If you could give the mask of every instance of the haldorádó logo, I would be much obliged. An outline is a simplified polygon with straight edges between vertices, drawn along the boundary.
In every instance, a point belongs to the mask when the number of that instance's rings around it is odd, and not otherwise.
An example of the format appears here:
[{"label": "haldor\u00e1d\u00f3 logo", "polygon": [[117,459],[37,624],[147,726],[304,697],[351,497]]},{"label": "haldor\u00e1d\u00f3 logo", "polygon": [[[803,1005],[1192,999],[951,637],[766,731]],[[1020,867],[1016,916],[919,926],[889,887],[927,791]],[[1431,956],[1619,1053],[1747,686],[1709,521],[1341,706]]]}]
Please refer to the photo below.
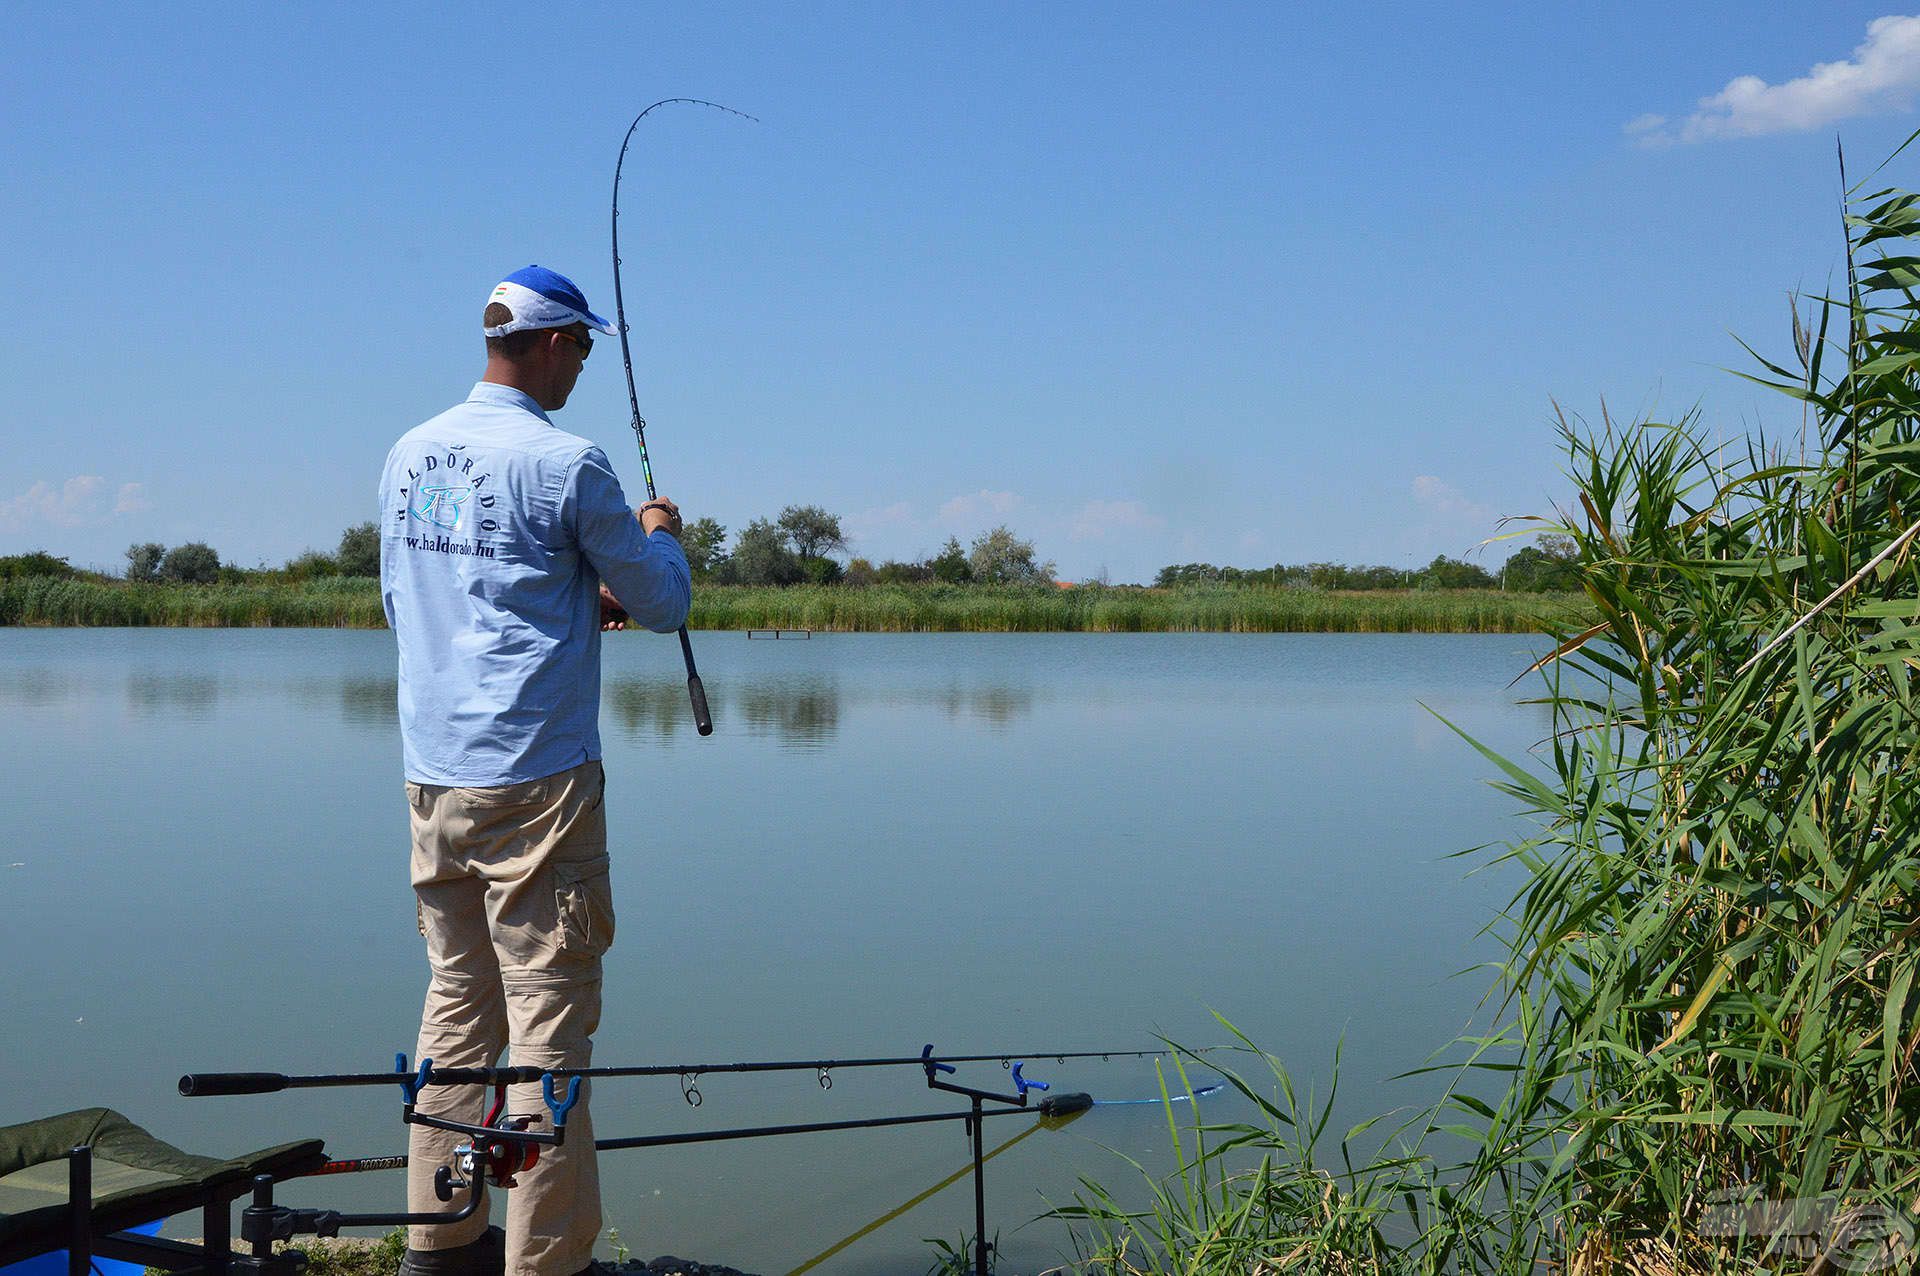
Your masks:
[{"label": "haldor\u00e1d\u00f3 logo", "polygon": [[465,503],[474,495],[474,488],[467,484],[452,485],[422,486],[418,488],[415,500],[410,507],[410,513],[415,517],[445,530],[458,530],[462,521]]}]

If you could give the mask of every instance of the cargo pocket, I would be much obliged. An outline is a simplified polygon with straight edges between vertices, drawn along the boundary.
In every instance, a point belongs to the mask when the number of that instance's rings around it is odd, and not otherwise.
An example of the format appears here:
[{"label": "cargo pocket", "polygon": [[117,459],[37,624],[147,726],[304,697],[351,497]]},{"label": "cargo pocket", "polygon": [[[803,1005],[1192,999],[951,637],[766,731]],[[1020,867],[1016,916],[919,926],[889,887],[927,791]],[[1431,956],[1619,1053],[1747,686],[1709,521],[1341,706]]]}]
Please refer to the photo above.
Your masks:
[{"label": "cargo pocket", "polygon": [[468,809],[497,810],[547,802],[551,788],[550,779],[542,779],[494,787],[454,789],[460,803]]},{"label": "cargo pocket", "polygon": [[553,863],[556,911],[559,927],[558,945],[562,951],[579,956],[600,956],[606,952],[614,939],[615,917],[611,896],[610,855],[604,853],[584,859]]}]

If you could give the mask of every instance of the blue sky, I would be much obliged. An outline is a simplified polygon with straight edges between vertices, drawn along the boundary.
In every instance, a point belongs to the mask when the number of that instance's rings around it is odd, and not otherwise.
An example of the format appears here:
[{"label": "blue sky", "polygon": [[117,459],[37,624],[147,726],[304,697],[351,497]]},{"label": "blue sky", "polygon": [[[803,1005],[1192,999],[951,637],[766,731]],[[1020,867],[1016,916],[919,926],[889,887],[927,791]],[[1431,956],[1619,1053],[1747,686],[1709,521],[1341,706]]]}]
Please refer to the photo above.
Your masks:
[{"label": "blue sky", "polygon": [[[1536,512],[1563,494],[1551,409],[1671,416],[1696,405],[1724,432],[1798,424],[1791,406],[1721,370],[1746,365],[1731,333],[1785,352],[1788,292],[1825,288],[1840,260],[1834,136],[1862,172],[1920,126],[1920,20],[1845,1],[1812,5],[597,5],[420,7],[142,6],[26,10],[9,19],[0,219],[15,326],[0,348],[0,553],[39,547],[112,566],[131,541],[205,539],[237,563],[278,562],[373,515],[378,466],[394,436],[463,396],[481,367],[478,314],[493,283],[530,260],[565,271],[610,311],[606,199],[621,133],[636,110],[661,96],[706,96],[761,117],[759,126],[692,109],[657,112],[636,137],[624,194],[629,322],[657,477],[686,510],[736,527],[795,502],[838,511],[865,556],[907,557],[1005,521],[1073,578],[1149,579],[1166,562],[1414,561],[1471,550],[1504,515]],[[640,484],[616,350],[603,344],[558,424],[603,443],[633,495]],[[1920,182],[1904,156],[1889,179]]]}]

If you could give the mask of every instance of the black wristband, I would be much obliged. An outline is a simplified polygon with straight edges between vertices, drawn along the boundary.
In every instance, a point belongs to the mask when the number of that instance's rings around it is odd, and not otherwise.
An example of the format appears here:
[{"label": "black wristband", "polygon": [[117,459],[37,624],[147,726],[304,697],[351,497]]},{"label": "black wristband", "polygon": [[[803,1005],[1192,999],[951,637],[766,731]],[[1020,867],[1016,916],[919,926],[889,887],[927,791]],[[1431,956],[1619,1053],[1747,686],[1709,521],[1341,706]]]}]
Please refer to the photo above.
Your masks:
[{"label": "black wristband", "polygon": [[649,500],[639,508],[641,512],[650,509],[659,509],[665,511],[669,514],[670,521],[667,525],[654,530],[665,530],[677,540],[680,534],[681,518],[665,500]]}]

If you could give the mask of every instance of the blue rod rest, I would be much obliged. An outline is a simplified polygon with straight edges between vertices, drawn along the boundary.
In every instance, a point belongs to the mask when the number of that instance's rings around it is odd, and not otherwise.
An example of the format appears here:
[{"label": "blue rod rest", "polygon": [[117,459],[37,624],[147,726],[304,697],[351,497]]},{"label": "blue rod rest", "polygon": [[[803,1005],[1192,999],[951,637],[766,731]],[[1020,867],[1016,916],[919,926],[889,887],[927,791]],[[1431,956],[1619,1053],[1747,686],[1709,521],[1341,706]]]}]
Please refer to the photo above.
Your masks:
[{"label": "blue rod rest", "polygon": [[952,1074],[957,1071],[956,1067],[935,1061],[932,1057],[933,1045],[929,1043],[924,1046],[921,1058],[930,1080],[935,1071]]},{"label": "blue rod rest", "polygon": [[432,1060],[424,1057],[420,1062],[417,1073],[409,1070],[406,1053],[395,1053],[395,1069],[398,1081],[403,1093],[405,1103],[411,1107],[417,1102],[418,1092],[428,1084],[432,1070]]},{"label": "blue rod rest", "polygon": [[1016,1062],[1012,1065],[1011,1074],[1018,1093],[1023,1096],[1030,1090],[1048,1091],[1050,1087],[1049,1083],[1025,1079],[1022,1074],[1023,1062]]},{"label": "blue rod rest", "polygon": [[556,1132],[564,1128],[567,1115],[578,1101],[582,1080],[579,1076],[569,1077],[564,1101],[557,1098],[552,1073],[543,1073],[541,1082],[543,1099],[551,1114],[552,1127]]}]

